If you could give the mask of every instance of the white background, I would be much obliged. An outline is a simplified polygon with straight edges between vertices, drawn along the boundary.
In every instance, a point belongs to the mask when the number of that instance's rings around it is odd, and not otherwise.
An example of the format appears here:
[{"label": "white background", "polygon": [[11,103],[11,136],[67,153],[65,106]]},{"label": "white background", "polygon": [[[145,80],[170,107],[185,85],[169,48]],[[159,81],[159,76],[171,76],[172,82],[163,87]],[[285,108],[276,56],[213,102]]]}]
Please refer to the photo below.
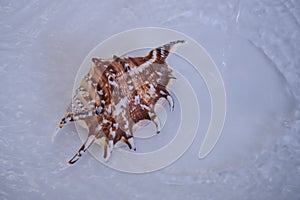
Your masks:
[{"label": "white background", "polygon": [[[300,66],[300,5],[298,1],[261,0],[247,1],[200,1],[193,0],[181,2],[168,1],[0,1],[0,74],[1,78],[0,107],[0,199],[140,199],[299,199],[300,195],[300,139],[299,134]],[[77,164],[61,172],[56,170],[69,159],[82,144],[72,124],[61,131],[54,142],[50,141],[52,132],[70,100],[75,75],[86,54],[99,43],[113,34],[130,29],[145,26],[156,26],[178,30],[192,37],[205,48],[215,61],[224,79],[228,101],[228,113],[224,131],[214,151],[205,160],[197,160],[198,149],[203,136],[200,132],[193,145],[185,155],[174,164],[160,171],[148,174],[134,175],[119,172],[106,167],[87,153]],[[203,95],[205,87],[196,84],[203,81],[187,69],[182,69],[179,60],[174,59],[169,62],[187,77],[197,92],[198,98],[209,102]],[[203,124],[208,123],[209,116],[203,116]],[[204,114],[209,113],[209,108],[200,108]],[[171,138],[160,136],[166,140]],[[205,131],[205,126],[201,130]]]}]

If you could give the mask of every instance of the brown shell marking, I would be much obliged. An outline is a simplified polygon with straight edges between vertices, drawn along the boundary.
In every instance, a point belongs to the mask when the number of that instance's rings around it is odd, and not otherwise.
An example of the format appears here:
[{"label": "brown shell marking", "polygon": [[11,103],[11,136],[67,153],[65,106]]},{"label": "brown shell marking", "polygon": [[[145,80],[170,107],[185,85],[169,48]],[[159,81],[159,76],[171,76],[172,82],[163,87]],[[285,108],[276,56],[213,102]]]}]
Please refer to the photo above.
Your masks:
[{"label": "brown shell marking", "polygon": [[95,142],[100,143],[104,149],[104,153],[103,157],[107,161],[112,151],[113,147],[119,144],[125,144],[131,149],[135,149],[133,138],[134,125],[143,120],[150,120],[155,124],[158,134],[161,130],[160,122],[154,110],[156,103],[162,98],[168,101],[171,110],[175,109],[173,99],[166,87],[174,77],[171,70],[166,62],[166,59],[172,50],[177,44],[184,43],[184,40],[178,40],[159,47],[152,50],[144,57],[128,57],[120,58],[115,56],[111,59],[92,58],[93,65],[82,81],[73,98],[71,105],[64,116],[60,121],[56,133],[66,123],[80,120],[84,122],[88,129],[88,136],[84,143],[75,155],[69,160],[68,164],[74,164],[89,147]]}]

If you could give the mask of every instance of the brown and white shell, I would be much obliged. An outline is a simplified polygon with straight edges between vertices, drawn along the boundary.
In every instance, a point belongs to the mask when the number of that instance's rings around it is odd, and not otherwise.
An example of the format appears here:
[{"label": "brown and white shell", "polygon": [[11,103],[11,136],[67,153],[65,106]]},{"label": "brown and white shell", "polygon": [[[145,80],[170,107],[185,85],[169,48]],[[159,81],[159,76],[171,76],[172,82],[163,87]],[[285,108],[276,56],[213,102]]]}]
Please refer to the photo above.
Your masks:
[{"label": "brown and white shell", "polygon": [[125,144],[131,149],[136,150],[133,139],[134,131],[134,125],[143,120],[147,120],[151,121],[155,124],[158,134],[161,130],[161,126],[154,109],[159,99],[163,98],[168,101],[171,111],[174,107],[174,102],[167,88],[174,76],[166,61],[166,59],[176,45],[185,42],[182,40],[178,40],[159,47],[152,50],[144,57],[124,57],[122,58],[115,56],[111,59],[92,58],[93,65],[82,81],[73,98],[72,102],[63,118],[59,122],[56,132],[66,123],[80,120],[84,122],[88,130],[88,136],[84,143],[75,155],[69,160],[68,164],[74,164],[89,147],[95,142],[100,143],[104,149],[104,159],[108,160],[113,148],[118,144]]}]

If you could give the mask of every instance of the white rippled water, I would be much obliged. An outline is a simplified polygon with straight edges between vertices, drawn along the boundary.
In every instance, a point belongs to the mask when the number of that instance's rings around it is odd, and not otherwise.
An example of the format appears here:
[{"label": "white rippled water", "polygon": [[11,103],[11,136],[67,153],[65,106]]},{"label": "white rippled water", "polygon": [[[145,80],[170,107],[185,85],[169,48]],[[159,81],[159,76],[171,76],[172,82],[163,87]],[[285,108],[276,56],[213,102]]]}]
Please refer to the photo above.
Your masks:
[{"label": "white rippled water", "polygon": [[[0,106],[0,199],[118,199],[265,199],[300,199],[300,112],[299,108],[300,96],[300,2],[295,0],[260,0],[248,1],[228,0],[199,1],[191,0],[182,2],[170,1],[115,1],[0,1],[0,73],[1,79]],[[175,58],[169,62],[191,82],[197,94],[203,116],[199,133],[194,143],[184,156],[172,165],[164,169],[153,173],[136,175],[123,173],[111,169],[101,164],[89,154],[85,154],[76,165],[63,171],[56,170],[74,154],[81,144],[74,126],[69,125],[60,132],[55,141],[51,144],[51,135],[71,96],[75,75],[81,63],[87,54],[93,47],[113,34],[133,28],[153,26],[175,29],[192,37],[204,47],[212,57],[219,69],[224,80],[228,101],[227,118],[223,133],[217,145],[211,154],[203,160],[197,160],[198,150],[208,123],[210,109],[208,105],[209,101],[204,83],[191,69],[186,69],[183,62]],[[162,141],[169,140],[169,136],[161,135]],[[166,128],[171,126],[167,119]]]}]

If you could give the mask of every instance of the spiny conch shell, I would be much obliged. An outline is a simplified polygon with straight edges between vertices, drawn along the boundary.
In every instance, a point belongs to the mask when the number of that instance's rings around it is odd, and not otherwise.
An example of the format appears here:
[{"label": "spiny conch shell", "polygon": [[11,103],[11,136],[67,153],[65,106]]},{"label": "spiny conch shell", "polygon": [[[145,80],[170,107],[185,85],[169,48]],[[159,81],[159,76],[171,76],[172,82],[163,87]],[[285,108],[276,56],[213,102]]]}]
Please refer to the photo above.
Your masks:
[{"label": "spiny conch shell", "polygon": [[159,99],[163,98],[168,102],[171,110],[174,110],[174,101],[167,88],[174,76],[166,61],[166,59],[171,52],[177,45],[186,42],[182,40],[178,40],[159,47],[152,50],[144,57],[124,57],[122,58],[115,56],[111,59],[92,58],[93,65],[81,82],[75,93],[71,104],[63,117],[60,121],[54,135],[67,123],[81,120],[80,121],[84,122],[88,130],[88,135],[84,143],[73,157],[68,161],[68,165],[74,164],[89,147],[95,142],[100,143],[104,149],[104,160],[108,160],[114,147],[119,144],[125,144],[131,149],[135,150],[135,146],[133,138],[134,130],[134,125],[143,120],[154,122],[158,134],[161,130],[160,122],[154,110],[155,106]]}]

